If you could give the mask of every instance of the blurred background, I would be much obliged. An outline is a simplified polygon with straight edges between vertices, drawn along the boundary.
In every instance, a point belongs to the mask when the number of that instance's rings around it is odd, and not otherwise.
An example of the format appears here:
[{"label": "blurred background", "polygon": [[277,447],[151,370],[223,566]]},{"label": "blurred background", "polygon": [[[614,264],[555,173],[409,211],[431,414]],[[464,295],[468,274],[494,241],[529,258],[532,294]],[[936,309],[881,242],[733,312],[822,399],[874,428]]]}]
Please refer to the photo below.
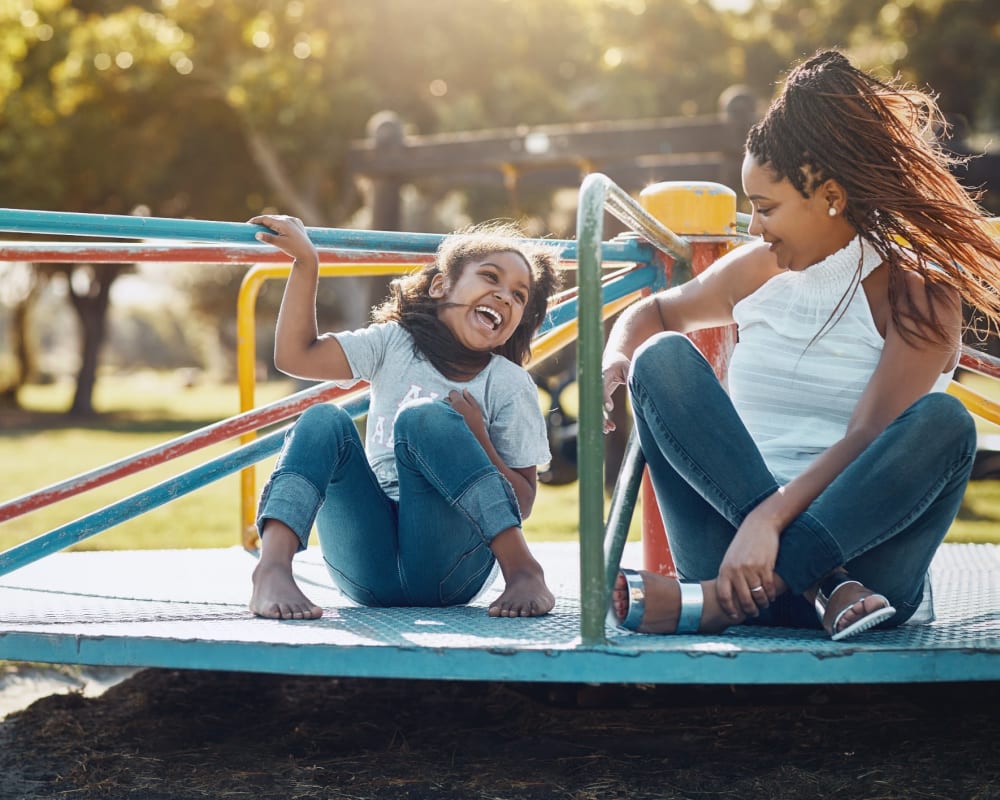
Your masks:
[{"label": "blurred background", "polygon": [[[90,0],[0,0],[0,183],[4,207],[242,221],[266,209],[295,214],[309,225],[444,232],[473,220],[512,216],[537,236],[573,237],[575,188],[485,165],[478,175],[442,169],[389,176],[395,207],[379,212],[375,198],[381,185],[364,167],[375,138],[387,131],[399,144],[467,141],[488,131],[541,151],[551,144],[537,129],[600,129],[614,137],[615,126],[718,115],[737,92],[747,121],[762,109],[790,64],[822,47],[840,46],[861,66],[935,90],[953,125],[949,146],[975,156],[961,177],[987,189],[996,178],[991,144],[1000,119],[1000,5],[992,0],[363,0],[153,0],[131,3]],[[79,416],[94,412],[93,390],[101,374],[143,367],[184,371],[190,380],[231,379],[235,366],[235,297],[245,268],[215,265],[52,265],[0,262],[0,408],[18,409],[25,385],[65,380],[80,386],[64,410]],[[359,322],[345,301],[351,292],[331,281],[321,300],[324,328]],[[258,313],[263,372],[269,369],[271,318],[282,288],[279,281],[265,288]],[[572,177],[603,167],[581,155]],[[658,178],[655,162],[642,173],[648,183]],[[982,198],[998,214],[994,193]]]},{"label": "blurred background", "polygon": [[[578,185],[587,172],[604,172],[630,193],[661,180],[718,180],[740,193],[738,170],[745,131],[762,113],[790,66],[820,49],[838,47],[861,67],[936,92],[950,125],[936,132],[944,146],[970,159],[955,170],[991,213],[1000,216],[1000,151],[992,149],[1000,123],[1000,4],[989,0],[261,0],[0,0],[0,205],[9,208],[242,222],[266,210],[296,215],[312,226],[443,233],[489,217],[515,219],[533,236],[574,239]],[[150,448],[241,411],[236,379],[236,300],[247,266],[197,263],[34,263],[4,258],[0,264],[0,498],[13,498]],[[533,539],[576,538],[576,499],[575,354],[571,345],[534,371],[555,457],[541,479],[546,490],[525,531]],[[234,543],[240,530],[238,475],[232,475],[76,547],[211,546]],[[0,548],[20,542],[222,452],[215,447],[0,524]],[[321,280],[318,312],[321,331],[361,326],[387,289],[385,277]],[[255,309],[258,407],[303,387],[272,369],[273,327],[284,281],[265,281]],[[994,541],[1000,514],[1000,481],[988,480],[970,490],[950,536],[963,541]],[[981,421],[984,478],[1000,475],[1000,427]],[[629,413],[619,403],[621,436],[607,438],[606,483],[614,481]],[[605,239],[620,231],[616,219],[605,218]],[[43,238],[0,233],[7,241]]]}]

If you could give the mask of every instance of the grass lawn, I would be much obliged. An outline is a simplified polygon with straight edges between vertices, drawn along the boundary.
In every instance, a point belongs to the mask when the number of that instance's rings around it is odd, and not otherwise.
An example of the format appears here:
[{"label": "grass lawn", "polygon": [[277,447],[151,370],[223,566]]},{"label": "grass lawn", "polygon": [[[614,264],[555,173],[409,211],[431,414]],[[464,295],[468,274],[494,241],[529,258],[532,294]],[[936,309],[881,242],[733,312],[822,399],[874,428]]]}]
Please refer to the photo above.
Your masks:
[{"label": "grass lawn", "polygon": [[[234,385],[186,385],[174,374],[144,373],[127,377],[102,377],[94,401],[100,417],[87,426],[71,424],[58,412],[69,405],[72,386],[30,387],[23,399],[33,413],[24,417],[0,413],[0,464],[5,465],[0,502],[10,500],[157,445],[239,412],[238,392]],[[239,479],[236,473],[82,542],[73,549],[123,549],[225,547],[240,544]],[[0,549],[6,549],[141,490],[232,448],[230,441],[0,524]],[[577,483],[560,486],[541,486],[533,515],[524,526],[528,541],[571,540],[577,538]],[[963,507],[949,534],[949,541],[1000,542],[1000,480],[970,483]],[[289,382],[272,382],[257,387],[257,405],[264,405],[295,390]],[[258,492],[273,464],[273,456],[257,465]],[[639,509],[633,519],[631,538],[639,538]]]},{"label": "grass lawn", "polygon": [[[239,412],[238,388],[231,385],[206,385],[187,387],[173,374],[144,373],[126,378],[103,377],[94,398],[99,418],[86,425],[70,424],[58,411],[70,405],[71,385],[30,387],[23,398],[33,413],[24,419],[0,412],[0,463],[18,467],[6,470],[0,496],[2,503],[161,444]],[[135,549],[225,547],[240,544],[240,487],[238,474],[233,474],[83,541],[71,549]],[[236,444],[235,440],[211,447],[0,524],[0,550],[8,548],[131,495],[229,450]],[[525,526],[526,537],[534,542],[576,539],[577,487],[575,483],[562,486],[541,486],[533,514]],[[289,381],[261,384],[255,392],[258,407],[296,391]],[[256,483],[258,492],[274,464],[273,456],[256,465]],[[637,513],[632,536],[639,536]]]}]

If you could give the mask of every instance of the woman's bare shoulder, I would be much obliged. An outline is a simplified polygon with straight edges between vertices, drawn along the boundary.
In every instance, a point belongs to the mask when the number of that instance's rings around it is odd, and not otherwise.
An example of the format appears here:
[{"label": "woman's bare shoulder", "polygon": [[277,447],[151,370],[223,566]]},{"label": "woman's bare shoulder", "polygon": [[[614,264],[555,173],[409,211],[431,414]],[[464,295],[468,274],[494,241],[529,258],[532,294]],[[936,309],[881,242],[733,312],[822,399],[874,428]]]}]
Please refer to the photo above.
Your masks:
[{"label": "woman's bare shoulder", "polygon": [[731,304],[734,305],[757,290],[768,280],[782,272],[777,263],[766,242],[756,240],[739,246],[718,259],[705,273],[712,280],[724,285]]}]

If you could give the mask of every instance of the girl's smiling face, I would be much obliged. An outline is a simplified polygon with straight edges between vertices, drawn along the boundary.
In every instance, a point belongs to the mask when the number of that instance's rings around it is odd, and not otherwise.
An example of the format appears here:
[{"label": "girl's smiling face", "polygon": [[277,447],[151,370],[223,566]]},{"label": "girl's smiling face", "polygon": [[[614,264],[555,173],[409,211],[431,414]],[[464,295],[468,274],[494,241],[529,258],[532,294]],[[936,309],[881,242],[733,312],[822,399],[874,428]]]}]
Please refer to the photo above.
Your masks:
[{"label": "girl's smiling face", "polygon": [[843,216],[845,201],[843,190],[836,181],[827,180],[817,185],[808,197],[804,197],[788,179],[778,177],[769,166],[760,164],[749,153],[743,161],[742,176],[744,191],[753,206],[748,233],[759,236],[768,243],[781,269],[803,270],[846,246],[856,233]]},{"label": "girl's smiling face", "polygon": [[531,291],[531,271],[525,259],[517,252],[501,251],[467,262],[452,284],[444,274],[435,275],[429,288],[430,297],[441,301],[438,316],[459,342],[469,349],[477,351],[490,351],[504,344],[516,330],[522,319]]}]

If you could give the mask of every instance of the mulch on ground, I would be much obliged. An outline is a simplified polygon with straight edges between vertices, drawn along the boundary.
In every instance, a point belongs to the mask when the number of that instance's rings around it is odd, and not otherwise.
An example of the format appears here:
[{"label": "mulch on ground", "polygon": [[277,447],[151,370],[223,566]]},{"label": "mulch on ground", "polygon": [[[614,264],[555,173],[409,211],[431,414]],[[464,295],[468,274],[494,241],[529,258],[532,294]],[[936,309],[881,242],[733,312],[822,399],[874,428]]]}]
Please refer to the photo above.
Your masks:
[{"label": "mulch on ground", "polygon": [[670,800],[674,798],[839,798],[938,798],[978,800],[1000,799],[1000,721],[997,714],[1000,684],[937,684],[896,686],[778,687],[635,686],[313,678],[255,674],[151,669],[140,672],[93,699],[77,693],[47,696],[0,723],[0,798],[191,800],[204,798],[406,800],[433,798],[550,800]]}]

